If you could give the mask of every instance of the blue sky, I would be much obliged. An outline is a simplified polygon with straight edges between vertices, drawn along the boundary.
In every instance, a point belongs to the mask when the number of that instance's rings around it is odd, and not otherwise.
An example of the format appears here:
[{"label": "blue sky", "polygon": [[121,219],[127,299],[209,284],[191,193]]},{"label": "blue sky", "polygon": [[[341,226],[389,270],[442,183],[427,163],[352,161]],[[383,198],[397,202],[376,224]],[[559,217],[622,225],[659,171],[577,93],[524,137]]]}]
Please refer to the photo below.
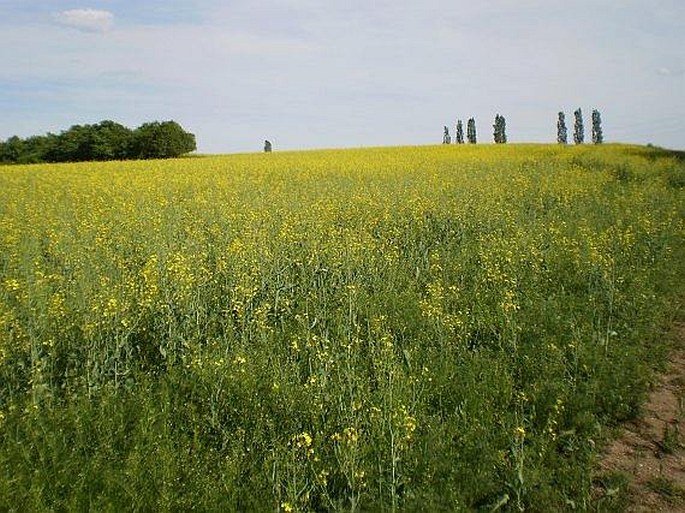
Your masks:
[{"label": "blue sky", "polygon": [[480,142],[491,142],[494,114],[505,115],[510,142],[554,142],[557,112],[564,110],[571,125],[573,109],[582,107],[588,128],[593,107],[601,111],[606,141],[649,143],[685,150],[685,3],[681,0],[502,0],[396,1],[229,0],[134,1],[130,0],[1,0],[0,5],[0,47],[4,56],[0,72],[0,139],[62,131],[72,125],[111,119],[134,128],[145,121],[174,119],[196,135],[200,153],[260,151],[266,137],[274,143],[274,150],[285,149],[440,143],[443,125],[453,127],[457,119],[475,118]]}]

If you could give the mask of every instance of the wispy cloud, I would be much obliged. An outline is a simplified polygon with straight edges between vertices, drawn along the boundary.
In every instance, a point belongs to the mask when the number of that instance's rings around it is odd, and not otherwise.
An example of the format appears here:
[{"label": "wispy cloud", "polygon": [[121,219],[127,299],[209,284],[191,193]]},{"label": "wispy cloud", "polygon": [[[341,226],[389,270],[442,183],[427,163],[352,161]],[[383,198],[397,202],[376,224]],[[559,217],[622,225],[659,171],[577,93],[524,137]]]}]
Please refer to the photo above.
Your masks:
[{"label": "wispy cloud", "polygon": [[111,12],[105,10],[87,9],[73,9],[60,12],[54,16],[56,21],[62,25],[83,31],[92,32],[104,32],[110,29],[113,24],[114,16]]},{"label": "wispy cloud", "polygon": [[658,75],[665,77],[679,77],[685,75],[685,68],[679,67],[675,68],[669,67],[661,67],[656,70]]}]

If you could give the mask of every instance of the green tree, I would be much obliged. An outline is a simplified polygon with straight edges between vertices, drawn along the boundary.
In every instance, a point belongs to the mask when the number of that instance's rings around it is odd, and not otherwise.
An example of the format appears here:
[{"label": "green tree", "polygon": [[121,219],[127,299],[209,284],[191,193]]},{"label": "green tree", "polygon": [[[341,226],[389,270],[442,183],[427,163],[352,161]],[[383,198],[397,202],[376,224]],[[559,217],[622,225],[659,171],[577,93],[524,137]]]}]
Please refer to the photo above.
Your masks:
[{"label": "green tree", "polygon": [[196,149],[195,135],[186,132],[174,121],[146,123],[135,131],[113,121],[107,120],[94,125],[75,125],[57,135],[48,133],[44,136],[35,136],[24,139],[15,136],[0,144],[0,163],[69,162],[119,160],[134,158],[164,158],[175,157]]},{"label": "green tree", "polygon": [[498,114],[495,116],[495,121],[493,126],[494,130],[494,142],[498,144],[502,144],[507,142],[506,131],[506,122],[504,117]]},{"label": "green tree", "polygon": [[51,149],[46,157],[48,161],[57,162],[78,162],[91,160],[92,131],[90,125],[74,125],[67,130],[60,133],[57,137],[55,145]]},{"label": "green tree", "polygon": [[2,149],[2,153],[0,153],[0,161],[4,163],[19,163],[24,153],[24,141],[17,136],[12,136],[3,143]]},{"label": "green tree", "polygon": [[52,133],[45,136],[33,136],[26,139],[22,139],[17,136],[13,136],[5,142],[0,143],[0,163],[30,164],[35,163],[45,162],[47,156],[51,150],[55,137]]},{"label": "green tree", "polygon": [[469,118],[467,122],[467,139],[470,144],[475,144],[477,143],[477,139],[475,119],[473,118]]},{"label": "green tree", "polygon": [[581,108],[578,108],[574,113],[574,144],[584,144],[584,128],[582,112]]},{"label": "green tree", "polygon": [[568,142],[568,132],[566,124],[564,112],[559,111],[558,115],[557,128],[557,143],[566,145]]},{"label": "green tree", "polygon": [[142,125],[134,131],[132,141],[132,156],[135,158],[141,158],[145,159],[154,158],[173,158],[196,150],[196,142],[194,134],[186,132],[176,121],[167,121],[165,122],[158,122],[146,123]]},{"label": "green tree", "polygon": [[132,138],[132,131],[126,127],[112,121],[106,120],[94,125],[75,125],[55,137],[45,157],[46,161],[61,162],[122,160],[129,157]]},{"label": "green tree", "polygon": [[456,136],[455,134],[457,144],[463,144],[464,142],[464,135],[463,124],[461,119],[460,118],[457,122],[456,129]]},{"label": "green tree", "polygon": [[48,134],[45,136],[33,136],[23,140],[23,153],[18,163],[27,164],[45,162],[55,143],[56,136],[52,134]]},{"label": "green tree", "polygon": [[603,133],[601,125],[601,116],[598,110],[592,110],[592,140],[593,144],[599,144],[603,143]]},{"label": "green tree", "polygon": [[128,128],[118,123],[108,120],[106,120],[90,127],[89,148],[90,152],[90,156],[89,160],[121,160],[129,158],[131,151],[131,146],[133,138],[133,132]]}]

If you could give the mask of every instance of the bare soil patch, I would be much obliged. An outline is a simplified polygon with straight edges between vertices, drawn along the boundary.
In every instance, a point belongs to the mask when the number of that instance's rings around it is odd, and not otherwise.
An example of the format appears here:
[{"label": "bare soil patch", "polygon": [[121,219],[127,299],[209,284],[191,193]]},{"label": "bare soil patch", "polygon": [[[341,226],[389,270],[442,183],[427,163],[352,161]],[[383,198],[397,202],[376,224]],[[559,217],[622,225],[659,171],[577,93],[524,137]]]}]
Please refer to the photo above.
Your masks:
[{"label": "bare soil patch", "polygon": [[[623,493],[627,492],[627,512],[685,512],[685,447],[681,431],[685,431],[685,321],[675,324],[673,336],[675,348],[671,354],[666,372],[660,376],[650,393],[640,417],[626,424],[618,438],[607,447],[597,469],[600,475],[613,476],[615,482],[622,483]],[[599,495],[606,496],[619,491],[606,485]]]}]

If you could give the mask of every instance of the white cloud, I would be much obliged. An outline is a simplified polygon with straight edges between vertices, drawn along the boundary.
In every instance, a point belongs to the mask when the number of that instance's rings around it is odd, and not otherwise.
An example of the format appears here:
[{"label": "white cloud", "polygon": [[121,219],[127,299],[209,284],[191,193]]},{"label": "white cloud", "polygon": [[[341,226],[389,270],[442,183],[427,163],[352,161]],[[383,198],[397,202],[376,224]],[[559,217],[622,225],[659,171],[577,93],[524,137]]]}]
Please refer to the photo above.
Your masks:
[{"label": "white cloud", "polygon": [[60,24],[80,30],[91,32],[103,32],[108,30],[113,25],[114,16],[111,12],[103,10],[87,9],[74,9],[60,12],[55,17]]},{"label": "white cloud", "polygon": [[674,68],[670,67],[661,67],[656,70],[657,74],[663,77],[682,77],[685,73],[685,68],[679,67]]}]

